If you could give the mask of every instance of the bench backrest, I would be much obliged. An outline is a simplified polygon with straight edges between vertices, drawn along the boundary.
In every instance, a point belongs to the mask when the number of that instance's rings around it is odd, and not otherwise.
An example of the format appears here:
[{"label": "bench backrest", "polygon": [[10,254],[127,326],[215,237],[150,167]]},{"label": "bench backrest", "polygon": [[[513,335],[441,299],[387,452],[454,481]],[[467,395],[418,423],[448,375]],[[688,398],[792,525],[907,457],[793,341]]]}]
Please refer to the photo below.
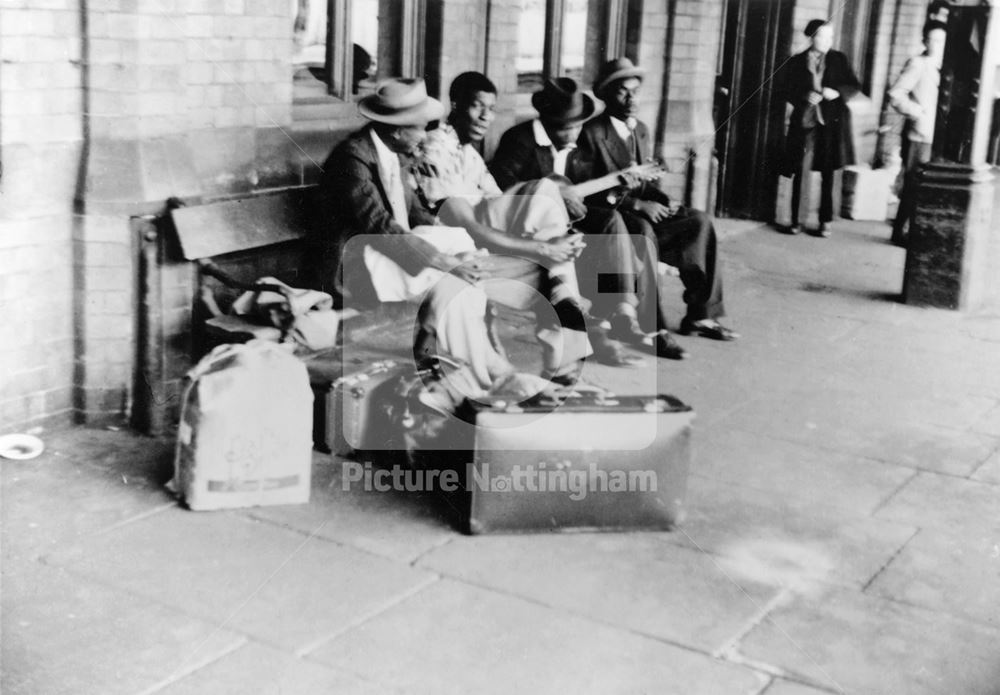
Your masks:
[{"label": "bench backrest", "polygon": [[308,195],[311,188],[296,188],[238,198],[176,208],[170,213],[184,259],[189,260],[204,259],[261,248],[284,242],[303,240],[307,233],[310,214]]}]

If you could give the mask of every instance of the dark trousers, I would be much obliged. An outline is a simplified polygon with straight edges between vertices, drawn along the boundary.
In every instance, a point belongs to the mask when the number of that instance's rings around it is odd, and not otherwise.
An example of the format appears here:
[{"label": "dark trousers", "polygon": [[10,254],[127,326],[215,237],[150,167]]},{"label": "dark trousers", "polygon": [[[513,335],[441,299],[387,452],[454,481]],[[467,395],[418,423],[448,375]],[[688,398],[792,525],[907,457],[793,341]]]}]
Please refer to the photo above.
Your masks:
[{"label": "dark trousers", "polygon": [[[678,268],[684,288],[683,300],[687,306],[686,318],[693,321],[720,317],[725,314],[722,277],[718,267],[717,238],[711,218],[703,211],[681,208],[675,215],[654,225],[640,215],[629,213],[621,214],[630,233],[648,241],[644,244],[646,251],[640,250],[640,254],[655,256],[644,260],[646,265],[652,265],[654,284],[656,281],[656,253],[663,262]],[[656,328],[666,328],[665,318],[660,320]],[[662,317],[662,309],[658,309],[657,314]],[[656,293],[650,295],[658,297]]]},{"label": "dark trousers", "polygon": [[586,217],[573,225],[587,235],[587,245],[576,262],[576,266],[581,295],[591,302],[590,314],[600,318],[606,318],[613,314],[622,302],[635,307],[641,316],[643,312],[640,294],[641,288],[648,285],[648,267],[642,263],[629,236],[629,232],[621,216],[614,210],[596,207],[588,207]]},{"label": "dark trousers", "polygon": [[917,175],[921,165],[929,161],[931,154],[931,143],[914,141],[904,136],[901,145],[903,180],[898,209],[893,225],[892,240],[896,242],[904,241],[907,222],[912,220],[916,202]]},{"label": "dark trousers", "polygon": [[[798,225],[800,221],[800,208],[802,185],[808,186],[810,174],[813,170],[814,159],[816,155],[817,131],[824,126],[818,126],[804,132],[803,154],[795,172],[792,191],[791,212],[791,222],[793,226]],[[828,165],[822,164],[819,170],[821,174],[821,196],[819,212],[819,223],[829,223],[833,218],[833,199],[834,169]],[[830,157],[824,153],[820,155],[820,162],[829,161]]]}]

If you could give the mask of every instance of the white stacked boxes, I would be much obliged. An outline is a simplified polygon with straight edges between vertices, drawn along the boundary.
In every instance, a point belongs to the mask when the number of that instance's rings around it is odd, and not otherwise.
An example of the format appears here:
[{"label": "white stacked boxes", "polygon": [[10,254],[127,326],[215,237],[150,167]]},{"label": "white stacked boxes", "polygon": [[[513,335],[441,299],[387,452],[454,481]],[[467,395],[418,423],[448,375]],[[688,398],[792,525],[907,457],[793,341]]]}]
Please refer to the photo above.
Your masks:
[{"label": "white stacked boxes", "polygon": [[872,169],[866,165],[846,166],[843,171],[842,205],[841,215],[847,219],[860,220],[885,221],[888,215],[893,176],[890,169]]}]

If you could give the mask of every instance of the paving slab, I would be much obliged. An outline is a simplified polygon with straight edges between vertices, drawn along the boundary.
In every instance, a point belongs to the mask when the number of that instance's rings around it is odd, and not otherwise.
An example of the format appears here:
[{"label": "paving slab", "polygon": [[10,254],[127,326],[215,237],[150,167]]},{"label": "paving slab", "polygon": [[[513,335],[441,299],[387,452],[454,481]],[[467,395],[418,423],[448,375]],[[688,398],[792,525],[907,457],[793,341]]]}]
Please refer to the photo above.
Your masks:
[{"label": "paving slab", "polygon": [[[58,451],[50,450],[30,461],[0,460],[0,525],[4,557],[10,559],[16,556],[34,558],[81,537],[101,531],[135,516],[151,513],[157,509],[173,505],[173,499],[163,490],[160,478],[143,472],[123,473],[124,467],[106,467],[92,464],[84,458],[60,456]],[[109,442],[104,446],[113,450],[115,445]],[[109,455],[116,460],[122,460],[116,455]]]},{"label": "paving slab", "polygon": [[[1000,364],[993,355],[983,356],[984,352],[964,354],[960,351],[947,355],[922,350],[913,345],[915,339],[903,336],[893,351],[878,345],[857,344],[854,351],[845,354],[837,361],[836,368],[843,377],[856,383],[880,387],[883,393],[894,394],[919,388],[951,396],[962,394],[995,400],[1000,396]],[[939,405],[935,412],[946,412]]]},{"label": "paving slab", "polygon": [[399,692],[387,689],[386,685],[367,682],[325,666],[252,642],[248,643],[156,691],[156,695],[245,695],[249,693],[303,695],[378,695]]},{"label": "paving slab", "polygon": [[1000,489],[997,485],[930,473],[920,473],[883,507],[875,515],[880,518],[921,527],[945,531],[959,529],[966,533],[1000,537]]},{"label": "paving slab", "polygon": [[968,426],[970,430],[988,435],[1000,437],[1000,405],[998,405],[982,415]]},{"label": "paving slab", "polygon": [[993,484],[1000,485],[1000,450],[993,453],[973,474],[971,478],[978,481]]},{"label": "paving slab", "polygon": [[409,562],[428,550],[458,535],[453,523],[455,511],[442,508],[443,500],[433,493],[419,492],[365,490],[363,482],[352,482],[345,474],[354,475],[351,466],[364,468],[364,462],[348,462],[328,455],[315,454],[310,504],[253,508],[247,512],[250,516],[308,533],[315,533],[317,537],[332,540],[392,559]]},{"label": "paving slab", "polygon": [[1000,535],[977,535],[970,537],[951,533],[923,530],[905,546],[899,554],[875,580],[867,590],[871,594],[928,608],[949,612],[973,621],[983,622],[995,628],[1000,628]]},{"label": "paving slab", "polygon": [[777,679],[760,695],[828,695],[837,691],[835,691],[815,688],[807,685],[784,679]]},{"label": "paving slab", "polygon": [[[728,414],[720,423],[747,432],[756,432],[791,441],[919,469],[944,472],[956,475],[970,475],[1000,444],[997,438],[925,422],[903,420],[884,404],[879,409],[859,393],[843,389],[828,388],[823,391],[823,398],[816,398],[815,393],[798,391],[744,405]],[[896,404],[906,404],[906,409],[920,409],[917,404],[901,399]],[[958,425],[958,416],[950,415]]]},{"label": "paving slab", "polygon": [[816,584],[835,583],[860,588],[866,585],[916,532],[914,527],[846,513],[841,509],[813,501],[792,497],[774,490],[754,490],[742,485],[721,482],[695,475],[690,478],[687,498],[688,516],[678,531],[661,536],[665,540],[696,548],[728,559],[722,565],[725,571],[738,578],[748,577],[773,586],[793,588],[798,591],[812,591]]},{"label": "paving slab", "polygon": [[[6,695],[77,695],[88,693],[135,695],[170,677],[181,664],[209,660],[238,647],[246,639],[232,630],[153,601],[73,576],[61,568],[37,565],[14,574],[4,573],[2,600],[3,627],[0,650],[3,668],[0,674],[0,690]],[[151,573],[146,581],[154,581]]]},{"label": "paving slab", "polygon": [[698,434],[692,470],[705,477],[740,484],[748,488],[775,492],[778,496],[803,500],[847,510],[859,515],[869,514],[913,475],[913,469],[860,458],[856,456],[785,441],[766,435],[731,429],[722,424]]},{"label": "paving slab", "polygon": [[970,336],[978,339],[995,343],[1000,342],[1000,315],[994,314],[963,315],[963,320],[961,324],[961,328],[962,332]]},{"label": "paving slab", "polygon": [[755,661],[771,664],[799,680],[853,695],[919,695],[932,694],[995,695],[1000,678],[1000,662],[997,658],[998,631],[982,625],[960,620],[944,613],[922,609],[855,592],[830,588],[821,598],[793,598],[789,604],[778,608],[748,634],[739,647],[740,654]]},{"label": "paving slab", "polygon": [[766,681],[762,675],[742,667],[522,599],[444,579],[310,653],[307,658],[386,683],[412,695],[536,693],[540,695],[574,693],[657,693],[665,695],[726,695],[758,693]]},{"label": "paving slab", "polygon": [[189,512],[180,509],[143,519],[78,543],[71,552],[56,552],[46,562],[65,567],[79,576],[95,578],[110,585],[218,622],[266,643],[294,651],[328,635],[436,579],[430,573],[309,535],[250,520],[234,512]]},{"label": "paving slab", "polygon": [[714,558],[697,550],[663,542],[658,533],[609,534],[533,535],[465,538],[433,551],[420,560],[420,566],[463,581],[519,596],[572,613],[711,653],[740,631],[777,591],[753,579],[736,583],[722,571]]}]

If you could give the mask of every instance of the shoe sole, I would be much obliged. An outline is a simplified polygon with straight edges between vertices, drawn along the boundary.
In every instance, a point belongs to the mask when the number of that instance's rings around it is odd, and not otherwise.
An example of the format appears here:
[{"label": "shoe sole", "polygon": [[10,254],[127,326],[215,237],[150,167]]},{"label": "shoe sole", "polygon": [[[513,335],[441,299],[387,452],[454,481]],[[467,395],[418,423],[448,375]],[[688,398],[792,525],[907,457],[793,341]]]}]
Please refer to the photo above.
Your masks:
[{"label": "shoe sole", "polygon": [[689,336],[696,334],[701,337],[722,342],[731,342],[739,339],[739,334],[734,334],[730,337],[725,337],[711,334],[710,332],[706,332],[699,329],[678,329],[677,334],[684,336]]}]

